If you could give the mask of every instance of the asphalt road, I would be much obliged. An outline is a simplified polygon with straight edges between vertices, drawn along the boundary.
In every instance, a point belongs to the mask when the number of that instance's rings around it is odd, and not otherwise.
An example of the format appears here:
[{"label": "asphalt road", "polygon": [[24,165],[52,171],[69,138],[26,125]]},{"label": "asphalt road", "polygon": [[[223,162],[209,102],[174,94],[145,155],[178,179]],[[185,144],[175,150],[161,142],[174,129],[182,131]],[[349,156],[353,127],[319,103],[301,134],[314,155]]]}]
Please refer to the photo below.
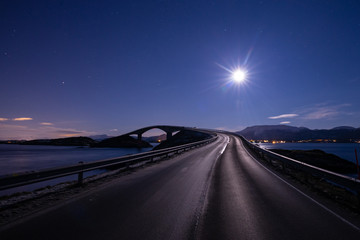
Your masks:
[{"label": "asphalt road", "polygon": [[172,159],[138,170],[133,173],[119,178],[97,189],[81,195],[70,201],[26,219],[0,232],[0,239],[164,239],[340,239],[360,237],[360,230],[330,212],[319,204],[279,178],[261,165],[247,153],[239,139],[229,135],[221,134],[217,141],[203,147],[185,153]]},{"label": "asphalt road", "polygon": [[345,220],[317,201],[298,190],[271,171],[267,169],[248,154],[239,138],[231,137],[231,141],[226,150],[216,164],[213,175],[212,182],[208,195],[206,208],[202,215],[202,220],[198,237],[200,239],[326,239],[358,239],[360,235],[360,229]]}]

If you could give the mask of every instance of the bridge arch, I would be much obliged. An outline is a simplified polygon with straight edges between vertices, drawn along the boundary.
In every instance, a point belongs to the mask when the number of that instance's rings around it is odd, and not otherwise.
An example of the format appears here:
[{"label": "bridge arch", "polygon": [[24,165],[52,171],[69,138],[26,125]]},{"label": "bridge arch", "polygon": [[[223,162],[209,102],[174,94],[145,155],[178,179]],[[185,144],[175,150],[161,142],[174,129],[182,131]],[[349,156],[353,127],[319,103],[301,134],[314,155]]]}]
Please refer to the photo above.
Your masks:
[{"label": "bridge arch", "polygon": [[151,126],[139,129],[126,134],[124,134],[129,136],[132,135],[137,135],[138,140],[141,141],[142,139],[143,134],[148,131],[154,129],[159,129],[165,132],[166,134],[166,138],[168,141],[172,137],[174,132],[177,132],[182,130],[186,128],[185,127],[177,126],[158,125],[152,126]]}]

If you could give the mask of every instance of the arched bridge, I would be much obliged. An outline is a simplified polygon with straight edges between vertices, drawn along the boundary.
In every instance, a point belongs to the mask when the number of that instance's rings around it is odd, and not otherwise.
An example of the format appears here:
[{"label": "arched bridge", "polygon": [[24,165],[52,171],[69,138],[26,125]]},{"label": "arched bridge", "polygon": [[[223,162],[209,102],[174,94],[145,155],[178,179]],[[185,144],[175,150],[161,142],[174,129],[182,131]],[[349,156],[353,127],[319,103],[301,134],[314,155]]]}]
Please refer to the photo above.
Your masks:
[{"label": "arched bridge", "polygon": [[167,136],[167,140],[171,138],[174,132],[176,132],[182,130],[187,129],[186,127],[182,126],[177,126],[159,125],[154,125],[156,126],[151,126],[139,129],[123,135],[136,135],[138,136],[138,140],[142,140],[142,134],[146,132],[153,129],[159,129],[165,132]]}]

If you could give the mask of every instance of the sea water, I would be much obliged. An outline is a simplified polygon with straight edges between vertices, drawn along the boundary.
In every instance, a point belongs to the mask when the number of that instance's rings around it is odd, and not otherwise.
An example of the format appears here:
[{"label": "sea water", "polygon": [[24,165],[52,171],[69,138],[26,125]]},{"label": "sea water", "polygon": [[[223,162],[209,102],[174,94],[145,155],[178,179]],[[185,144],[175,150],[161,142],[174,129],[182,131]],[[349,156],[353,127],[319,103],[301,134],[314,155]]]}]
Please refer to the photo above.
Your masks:
[{"label": "sea water", "polygon": [[309,150],[318,149],[324,151],[324,152],[334,154],[346,160],[356,163],[355,154],[355,149],[357,149],[358,157],[360,162],[360,144],[358,143],[274,143],[276,144],[268,143],[259,143],[259,146],[270,150],[273,149],[299,150]]},{"label": "sea water", "polygon": [[[124,155],[133,154],[149,151],[153,148],[99,148],[59,146],[26,145],[8,144],[0,144],[0,176],[9,174],[32,171],[77,164],[80,162],[84,162],[84,163],[93,161],[119,157]],[[60,182],[76,180],[77,176],[73,174],[73,176],[64,177],[59,179],[55,179],[12,189],[0,191],[0,196],[22,191],[30,191],[50,185],[58,184]],[[105,170],[95,170],[90,172],[86,172],[83,177],[85,177],[105,172]]]}]

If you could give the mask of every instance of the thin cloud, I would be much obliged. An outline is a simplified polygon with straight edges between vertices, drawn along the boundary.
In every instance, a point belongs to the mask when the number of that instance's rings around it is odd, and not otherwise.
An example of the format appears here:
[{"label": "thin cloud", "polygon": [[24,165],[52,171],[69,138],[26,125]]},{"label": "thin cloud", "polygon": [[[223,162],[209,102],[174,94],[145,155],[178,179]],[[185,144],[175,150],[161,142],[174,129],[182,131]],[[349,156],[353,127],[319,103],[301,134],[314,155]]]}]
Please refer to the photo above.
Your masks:
[{"label": "thin cloud", "polygon": [[96,132],[91,132],[79,130],[73,129],[63,128],[59,128],[51,126],[45,126],[41,128],[45,129],[50,134],[52,134],[59,137],[70,137],[83,136],[87,136],[97,134]]},{"label": "thin cloud", "polygon": [[67,133],[65,134],[61,134],[58,136],[63,137],[79,137],[83,135],[80,133]]},{"label": "thin cloud", "polygon": [[52,123],[47,122],[44,122],[40,123],[41,125],[46,126],[51,126],[54,124]]},{"label": "thin cloud", "polygon": [[293,118],[299,116],[298,114],[284,114],[276,116],[268,117],[269,119],[273,119],[288,118]]},{"label": "thin cloud", "polygon": [[6,118],[0,118],[0,121],[8,121],[10,119]]},{"label": "thin cloud", "polygon": [[37,127],[21,126],[22,125],[6,124],[0,121],[0,131],[1,133],[0,140],[24,140],[39,139],[58,138],[63,137],[84,136],[88,136],[98,134],[97,132],[91,132],[73,129],[65,128],[58,128],[53,126],[47,125],[42,125]]},{"label": "thin cloud", "polygon": [[56,133],[63,134],[80,134],[84,133],[83,131],[71,130],[57,130]]},{"label": "thin cloud", "polygon": [[14,118],[11,120],[16,121],[28,121],[33,120],[33,118],[25,117],[22,117],[18,118]]},{"label": "thin cloud", "polygon": [[332,109],[322,108],[323,109],[318,109],[313,112],[309,113],[303,117],[306,119],[309,120],[315,120],[327,118],[333,117],[339,114],[340,113],[336,110]]},{"label": "thin cloud", "polygon": [[350,104],[329,105],[328,106],[320,105],[306,109],[303,110],[303,115],[305,120],[313,120],[328,119],[347,114],[351,114],[349,113],[341,110],[342,108],[350,106]]},{"label": "thin cloud", "polygon": [[112,129],[108,131],[112,132],[117,132],[119,130],[117,129]]},{"label": "thin cloud", "polygon": [[235,132],[240,131],[246,128],[244,127],[246,126],[239,126],[231,128],[229,127],[224,126],[222,127],[217,127],[214,129],[222,131]]},{"label": "thin cloud", "polygon": [[280,122],[280,124],[290,124],[292,122],[288,121],[282,121],[284,122]]},{"label": "thin cloud", "polygon": [[0,123],[0,130],[5,130],[9,129],[13,130],[11,129],[21,130],[28,129],[28,127],[27,126],[17,125],[2,123]]},{"label": "thin cloud", "polygon": [[37,138],[37,134],[40,132],[36,129],[30,128],[27,126],[16,125],[10,124],[6,124],[0,123],[0,127],[1,137],[0,135],[1,140],[26,140],[33,139]]}]

